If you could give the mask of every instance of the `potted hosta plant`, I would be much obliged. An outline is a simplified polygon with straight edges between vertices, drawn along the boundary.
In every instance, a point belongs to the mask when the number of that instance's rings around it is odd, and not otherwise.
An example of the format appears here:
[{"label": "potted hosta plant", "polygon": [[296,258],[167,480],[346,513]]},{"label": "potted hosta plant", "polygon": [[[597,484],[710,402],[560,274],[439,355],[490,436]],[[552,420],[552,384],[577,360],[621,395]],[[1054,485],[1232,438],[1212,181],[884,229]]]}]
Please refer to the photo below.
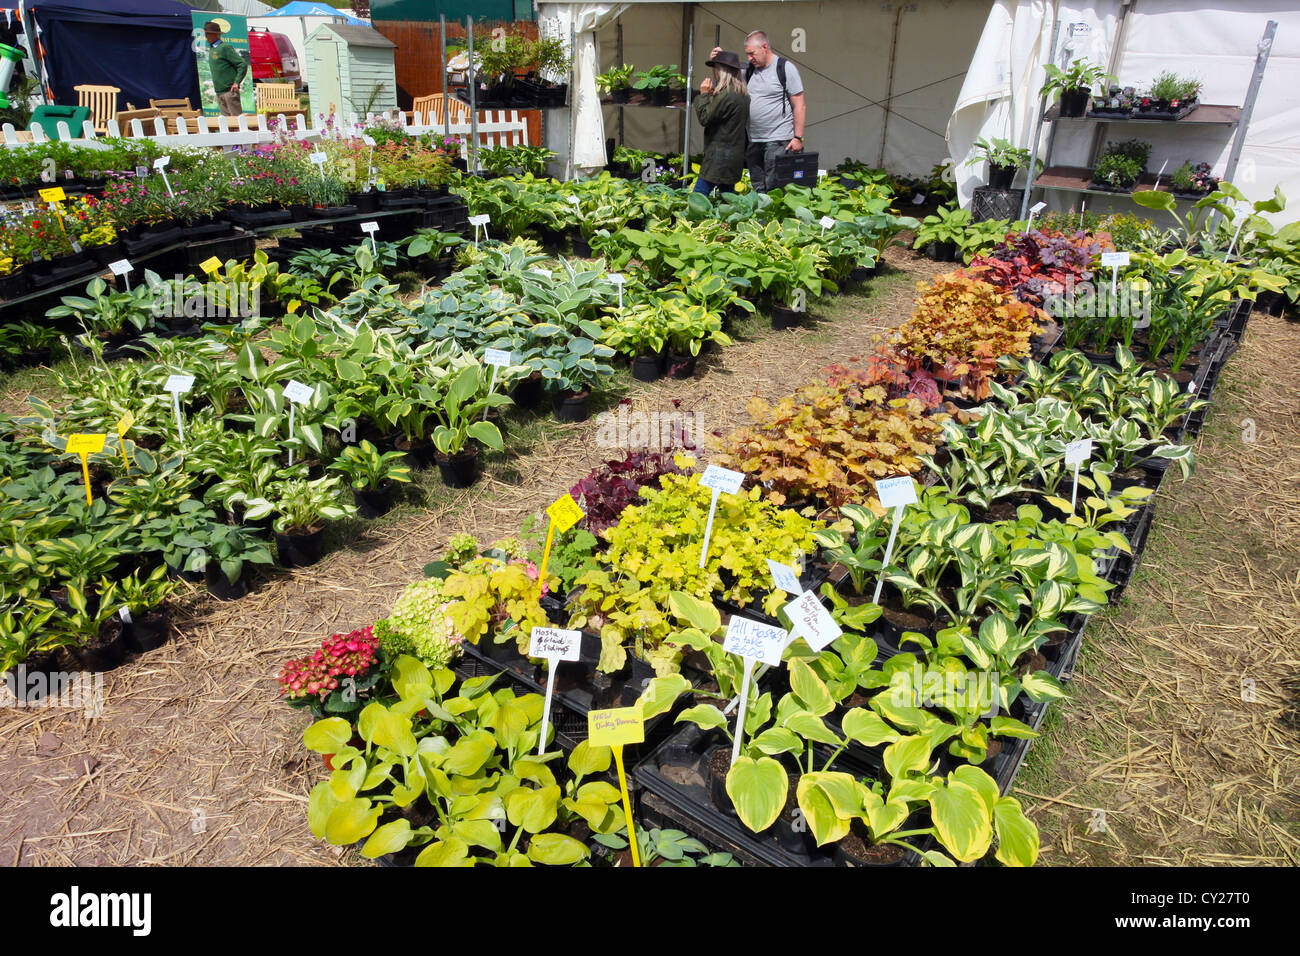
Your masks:
[{"label": "potted hosta plant", "polygon": [[693,375],[697,359],[703,347],[708,343],[726,346],[731,344],[731,338],[722,331],[722,320],[719,314],[701,305],[691,303],[682,298],[670,298],[663,301],[660,306],[665,322],[667,347],[668,374],[675,378],[687,378]]},{"label": "potted hosta plant", "polygon": [[143,652],[157,648],[165,642],[168,634],[169,611],[165,601],[179,586],[179,582],[168,577],[166,564],[158,564],[146,577],[139,569],[118,581],[118,593],[126,615],[119,613],[125,624],[125,637],[132,651]]},{"label": "potted hosta plant", "polygon": [[527,363],[541,372],[544,386],[551,396],[554,414],[558,420],[568,422],[583,421],[590,415],[590,391],[614,371],[607,360],[616,354],[610,346],[576,335],[563,344],[557,343]]},{"label": "potted hosta plant", "polygon": [[646,71],[637,71],[633,89],[646,93],[651,104],[657,106],[666,106],[670,102],[673,85],[684,86],[685,78],[677,72],[677,64],[667,66],[657,65]]},{"label": "potted hosta plant", "polygon": [[1027,149],[1014,147],[1007,139],[993,138],[991,142],[978,138],[974,145],[975,155],[966,161],[967,166],[987,161],[989,165],[988,186],[995,189],[1010,189],[1017,171],[1029,163],[1030,154]]},{"label": "potted hosta plant", "polygon": [[933,215],[924,217],[916,231],[913,248],[925,250],[928,257],[936,261],[947,262],[955,261],[958,248],[971,221],[971,214],[969,210],[940,206]]},{"label": "potted hosta plant", "polygon": [[363,440],[358,444],[344,448],[339,458],[330,465],[330,469],[340,472],[351,485],[359,516],[366,518],[377,518],[391,510],[398,483],[410,483],[410,468],[403,464],[406,456],[396,451],[381,453],[370,441]]},{"label": "potted hosta plant", "polygon": [[476,363],[464,367],[450,377],[441,407],[435,410],[438,421],[432,436],[436,450],[435,457],[443,481],[450,488],[463,488],[473,484],[479,473],[479,443],[499,452],[503,447],[502,435],[497,425],[484,419],[488,410],[510,404],[509,396],[487,389],[486,367]]},{"label": "potted hosta plant", "polygon": [[608,92],[613,103],[627,103],[630,97],[632,78],[635,68],[629,64],[611,68],[608,72],[596,76],[597,89],[603,93]]},{"label": "potted hosta plant", "polygon": [[241,493],[231,497],[232,502],[241,501],[245,505],[245,520],[257,520],[273,513],[277,515],[274,522],[275,539],[281,565],[288,568],[310,566],[321,558],[323,534],[327,521],[356,515],[356,506],[342,500],[341,477],[326,476],[316,479],[290,478],[274,485],[271,498],[245,498]]},{"label": "potted hosta plant", "polygon": [[249,581],[245,571],[246,564],[270,565],[275,561],[266,541],[242,526],[213,523],[208,529],[205,540],[206,562],[204,567],[205,583],[210,594],[218,600],[232,600],[243,596],[249,589]]},{"label": "potted hosta plant", "polygon": [[1049,79],[1040,90],[1040,95],[1054,94],[1060,101],[1060,116],[1065,117],[1083,117],[1087,111],[1092,89],[1098,83],[1114,79],[1101,67],[1084,58],[1072,60],[1066,70],[1049,63],[1043,67]]},{"label": "potted hosta plant", "polygon": [[663,353],[666,337],[665,319],[657,302],[642,302],[625,306],[616,316],[605,332],[604,339],[605,344],[617,351],[628,356],[632,361],[632,377],[639,381],[656,381],[663,373]]}]

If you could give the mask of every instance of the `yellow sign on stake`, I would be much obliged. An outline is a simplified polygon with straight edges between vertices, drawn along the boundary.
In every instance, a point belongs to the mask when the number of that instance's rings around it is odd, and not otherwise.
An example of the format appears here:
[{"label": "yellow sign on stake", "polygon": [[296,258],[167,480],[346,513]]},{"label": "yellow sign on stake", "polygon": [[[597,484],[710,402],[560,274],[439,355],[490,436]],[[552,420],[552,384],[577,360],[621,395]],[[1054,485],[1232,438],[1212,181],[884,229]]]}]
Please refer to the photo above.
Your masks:
[{"label": "yellow sign on stake", "polygon": [[49,202],[57,202],[64,201],[66,197],[63,187],[59,186],[45,188],[39,189],[39,195],[42,201]]},{"label": "yellow sign on stake", "polygon": [[539,583],[545,581],[554,534],[558,528],[562,534],[584,517],[584,513],[571,496],[568,492],[545,510],[550,519],[541,566],[539,570]]},{"label": "yellow sign on stake", "polygon": [[210,275],[222,267],[222,261],[216,256],[213,256],[199,264],[200,268]]},{"label": "yellow sign on stake", "polygon": [[88,468],[88,454],[101,452],[107,436],[103,434],[74,434],[69,436],[66,451],[80,455],[87,502],[88,506],[93,503],[92,498]]},{"label": "yellow sign on stake", "polygon": [[623,758],[623,744],[644,742],[644,724],[640,707],[631,707],[588,712],[588,746],[610,746],[615,760],[628,835],[629,847],[634,867],[641,867],[638,841],[633,820]]},{"label": "yellow sign on stake", "polygon": [[116,429],[119,439],[119,446],[124,464],[129,473],[130,465],[126,452],[124,440],[125,434],[135,423],[135,419],[133,413],[128,410],[116,424]]}]

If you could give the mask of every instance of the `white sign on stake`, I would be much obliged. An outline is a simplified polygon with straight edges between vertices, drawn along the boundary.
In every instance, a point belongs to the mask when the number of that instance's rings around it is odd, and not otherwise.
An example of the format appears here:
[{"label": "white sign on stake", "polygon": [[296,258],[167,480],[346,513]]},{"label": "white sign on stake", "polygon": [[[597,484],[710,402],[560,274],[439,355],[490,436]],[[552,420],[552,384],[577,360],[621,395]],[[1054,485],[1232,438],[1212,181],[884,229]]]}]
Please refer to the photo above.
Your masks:
[{"label": "white sign on stake", "polygon": [[807,591],[783,607],[792,622],[791,637],[802,637],[814,651],[820,652],[842,634],[842,630],[834,620],[813,591]]},{"label": "white sign on stake", "polygon": [[[499,367],[511,365],[511,352],[495,349],[486,349],[483,361],[492,367],[489,386],[489,394],[493,391]],[[482,420],[486,420],[489,409],[485,407]]]},{"label": "white sign on stake", "polygon": [[1159,171],[1152,189],[1157,191],[1159,188],[1160,182],[1169,161],[1166,158]]},{"label": "white sign on stake", "polygon": [[554,676],[559,661],[579,661],[581,642],[581,631],[543,627],[533,627],[530,634],[530,644],[528,656],[534,658],[545,658],[548,663],[543,715],[538,744],[538,757],[544,753],[553,691]]},{"label": "white sign on stake", "polygon": [[734,615],[730,620],[724,639],[724,651],[744,658],[744,669],[734,736],[732,759],[733,763],[738,759],[740,746],[743,738],[749,688],[754,662],[757,661],[779,667],[784,649],[790,637],[785,630]]},{"label": "white sign on stake", "polygon": [[608,279],[618,287],[618,308],[622,309],[623,295],[623,287],[626,281],[625,275],[618,273],[609,273]]},{"label": "white sign on stake", "polygon": [[1092,438],[1086,438],[1073,441],[1066,445],[1064,461],[1066,465],[1073,467],[1073,482],[1071,502],[1071,509],[1074,510],[1077,500],[1078,481],[1081,463],[1090,458],[1092,451]]},{"label": "white sign on stake", "polygon": [[369,221],[360,224],[361,231],[368,235],[372,244],[372,251],[377,257],[377,247],[375,238],[375,234],[379,228],[377,221]]},{"label": "white sign on stake", "polygon": [[368,146],[373,148],[376,144],[376,142],[372,136],[368,134],[363,134],[361,138],[364,145]]},{"label": "white sign on stake", "polygon": [[790,566],[773,560],[769,558],[767,562],[774,584],[777,588],[791,595],[803,594],[803,590],[799,582],[797,570]]},{"label": "white sign on stake", "polygon": [[894,508],[894,515],[880,574],[872,601],[878,605],[883,584],[885,569],[889,564],[902,515],[906,505],[918,502],[914,481],[910,476],[874,481],[878,498],[883,507]]},{"label": "white sign on stake", "polygon": [[835,219],[829,216],[824,216],[818,221],[822,228],[822,235],[824,235],[826,230],[833,227],[836,223]]},{"label": "white sign on stake", "polygon": [[174,198],[175,195],[166,172],[166,168],[170,161],[170,154],[159,158],[153,162],[153,167],[160,172],[163,178],[170,197]]},{"label": "white sign on stake", "polygon": [[1120,252],[1102,252],[1101,257],[1101,265],[1112,269],[1112,297],[1117,296],[1117,281],[1119,268],[1130,265],[1130,254],[1127,250]]},{"label": "white sign on stake", "polygon": [[188,392],[192,387],[196,376],[181,374],[172,374],[166,381],[164,385],[164,391],[171,393],[172,397],[174,414],[178,430],[180,441],[184,443],[185,437],[179,402],[179,395]]},{"label": "white sign on stake", "polygon": [[1030,214],[1025,231],[1028,232],[1032,229],[1032,224],[1035,216],[1043,211],[1047,205],[1044,201],[1040,201],[1030,208]]},{"label": "white sign on stake", "polygon": [[133,266],[128,259],[121,259],[109,263],[109,270],[116,276],[122,276],[126,287],[126,291],[130,291],[130,284],[127,274],[133,270]]},{"label": "white sign on stake", "polygon": [[699,562],[699,568],[704,568],[706,563],[709,543],[717,505],[720,493],[724,491],[730,494],[738,492],[744,480],[743,473],[722,468],[715,465],[709,465],[700,481],[700,486],[712,489],[711,501]]},{"label": "white sign on stake", "polygon": [[468,217],[468,221],[474,228],[474,239],[475,247],[478,247],[479,228],[483,227],[483,233],[484,241],[487,241],[487,226],[490,222],[490,214],[480,214]]}]

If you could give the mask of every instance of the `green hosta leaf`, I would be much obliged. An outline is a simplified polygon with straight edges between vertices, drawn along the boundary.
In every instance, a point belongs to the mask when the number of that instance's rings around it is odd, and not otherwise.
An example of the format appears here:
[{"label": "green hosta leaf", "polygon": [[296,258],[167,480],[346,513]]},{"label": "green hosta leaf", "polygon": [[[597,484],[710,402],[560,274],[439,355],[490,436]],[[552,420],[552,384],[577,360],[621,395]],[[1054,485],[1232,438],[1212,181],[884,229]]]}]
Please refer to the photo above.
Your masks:
[{"label": "green hosta leaf", "polygon": [[336,717],[331,717],[315,722],[304,731],[304,744],[308,749],[320,754],[336,754],[348,745],[353,735],[352,725],[346,720]]},{"label": "green hosta leaf", "polygon": [[382,809],[367,799],[358,797],[340,802],[329,815],[325,828],[325,839],[333,845],[345,846],[355,843],[368,836],[375,828]]},{"label": "green hosta leaf", "polygon": [[921,736],[907,736],[887,746],[883,755],[884,767],[892,779],[897,780],[905,776],[909,773],[922,772],[928,768],[932,749],[930,741]]},{"label": "green hosta leaf", "polygon": [[405,819],[398,819],[377,828],[367,841],[360,852],[363,857],[374,859],[404,849],[410,841],[411,829],[409,821]]},{"label": "green hosta leaf", "polygon": [[1038,733],[1026,724],[1014,718],[1000,716],[990,719],[989,729],[990,733],[996,736],[1003,736],[1030,739],[1038,737]]},{"label": "green hosta leaf", "polygon": [[448,773],[469,776],[476,774],[493,754],[496,750],[497,742],[493,734],[483,730],[478,730],[467,736],[462,738],[450,749],[445,758],[441,768]]},{"label": "green hosta leaf", "polygon": [[[993,613],[980,624],[980,642],[995,653],[1000,652],[1015,634],[1015,628],[1011,621],[999,613]],[[987,666],[976,661],[977,666]]]},{"label": "green hosta leaf", "polygon": [[741,756],[730,768],[726,782],[726,790],[741,821],[754,832],[761,832],[773,824],[779,815],[786,801],[788,789],[788,779],[785,769],[774,759],[766,756],[756,759]]},{"label": "green hosta leaf", "polygon": [[805,661],[795,659],[788,667],[792,691],[807,711],[819,717],[828,713],[835,707],[835,702],[825,684]]},{"label": "green hosta leaf", "polygon": [[1058,680],[1045,671],[1040,670],[1033,673],[1024,675],[1022,679],[1022,688],[1031,699],[1040,703],[1062,699],[1064,695],[1064,691]]},{"label": "green hosta leaf", "polygon": [[568,763],[569,770],[577,776],[588,776],[594,773],[603,773],[609,769],[612,757],[612,752],[610,748],[605,746],[593,747],[584,739],[574,749],[569,758]]},{"label": "green hosta leaf", "polygon": [[669,596],[669,608],[675,616],[687,622],[707,637],[717,632],[721,627],[721,620],[718,610],[712,603],[702,601],[691,595],[681,591],[672,591]]},{"label": "green hosta leaf", "polygon": [[761,752],[769,756],[774,756],[784,753],[801,751],[804,747],[797,734],[785,728],[769,728],[751,739],[750,744]]},{"label": "green hosta leaf", "polygon": [[701,704],[686,709],[675,719],[678,723],[686,721],[694,723],[706,730],[728,726],[728,719],[716,706],[708,704]]},{"label": "green hosta leaf", "polygon": [[1011,797],[1003,797],[996,802],[993,809],[993,819],[1000,842],[994,858],[1008,866],[1033,866],[1037,858],[1040,845],[1040,837],[1036,826],[1025,817],[1019,801]]},{"label": "green hosta leaf", "polygon": [[558,803],[561,795],[558,785],[534,789],[522,788],[511,793],[506,799],[506,810],[509,821],[529,833],[537,834],[549,827],[556,820]]},{"label": "green hosta leaf", "polygon": [[961,862],[971,862],[984,856],[991,844],[993,835],[990,814],[979,792],[974,788],[959,782],[950,782],[948,786],[937,788],[930,798],[931,814],[938,839],[945,849]]},{"label": "green hosta leaf", "polygon": [[329,781],[322,781],[312,788],[309,799],[308,816],[309,827],[313,835],[320,839],[324,839],[326,835],[326,828],[329,817],[341,802],[334,795]]},{"label": "green hosta leaf", "polygon": [[415,862],[416,867],[456,867],[473,866],[473,861],[468,858],[469,847],[462,839],[451,837],[445,840],[433,842],[420,853]]},{"label": "green hosta leaf", "polygon": [[636,702],[645,720],[669,711],[680,695],[692,689],[690,682],[679,673],[652,679]]},{"label": "green hosta leaf", "polygon": [[530,841],[527,853],[528,858],[534,862],[545,865],[559,866],[575,864],[589,857],[589,851],[583,843],[567,835],[554,833],[542,833],[533,837]]},{"label": "green hosta leaf", "polygon": [[487,447],[500,452],[503,448],[503,439],[499,429],[494,423],[486,421],[476,421],[467,428],[467,434]]},{"label": "green hosta leaf", "polygon": [[451,835],[462,840],[471,846],[478,846],[495,853],[502,849],[501,833],[492,819],[459,820],[451,826]]},{"label": "green hosta leaf", "polygon": [[891,743],[900,739],[900,734],[877,714],[863,708],[856,707],[848,710],[842,719],[842,728],[846,736],[866,746],[874,746]]},{"label": "green hosta leaf", "polygon": [[[818,846],[838,841],[848,834],[852,817],[857,811],[856,799],[848,813],[842,814],[826,789],[818,785],[816,777],[830,775],[806,774],[801,778],[797,787],[797,801]],[[849,789],[853,790],[853,780],[846,774],[837,774],[848,778]]]},{"label": "green hosta leaf", "polygon": [[819,716],[806,712],[800,712],[790,716],[783,725],[806,740],[824,743],[834,746],[842,745],[842,740],[833,733]]}]

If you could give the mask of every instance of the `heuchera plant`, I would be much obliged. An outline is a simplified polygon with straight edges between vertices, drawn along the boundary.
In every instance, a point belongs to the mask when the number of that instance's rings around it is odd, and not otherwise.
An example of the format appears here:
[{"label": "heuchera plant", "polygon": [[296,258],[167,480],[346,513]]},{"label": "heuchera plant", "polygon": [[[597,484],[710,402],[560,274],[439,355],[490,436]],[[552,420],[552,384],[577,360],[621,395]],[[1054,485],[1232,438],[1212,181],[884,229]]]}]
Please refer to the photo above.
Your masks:
[{"label": "heuchera plant", "polygon": [[1115,249],[1110,235],[1104,232],[1090,234],[1081,230],[1068,232],[1030,230],[1024,233],[1009,233],[1005,240],[986,255],[974,257],[967,269],[971,275],[1014,294],[1023,301],[1042,306],[1045,296],[1064,293],[1068,285],[1091,280],[1093,276],[1092,265],[1097,254]]},{"label": "heuchera plant", "polygon": [[641,500],[639,493],[641,488],[656,485],[660,476],[682,473],[670,451],[630,451],[624,458],[607,460],[571,488],[570,493],[587,514],[582,523],[596,535],[615,526],[626,507]]}]

